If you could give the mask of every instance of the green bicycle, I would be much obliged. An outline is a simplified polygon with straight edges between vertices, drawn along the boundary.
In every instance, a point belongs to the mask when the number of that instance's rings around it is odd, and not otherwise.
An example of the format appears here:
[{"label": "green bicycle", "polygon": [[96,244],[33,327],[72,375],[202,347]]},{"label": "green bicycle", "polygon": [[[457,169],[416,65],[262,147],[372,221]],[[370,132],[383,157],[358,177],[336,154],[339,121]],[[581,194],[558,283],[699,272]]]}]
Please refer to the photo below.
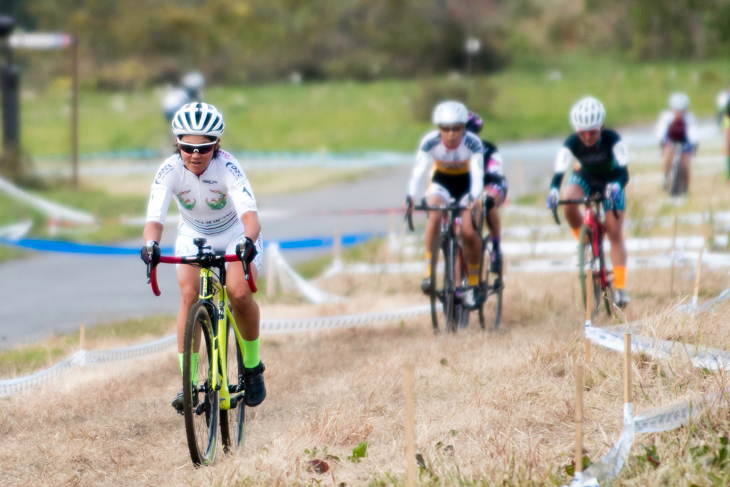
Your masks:
[{"label": "green bicycle", "polygon": [[[243,263],[245,276],[252,293],[257,291],[247,263],[237,256],[209,252],[210,246],[205,246],[206,238],[195,238],[194,243],[198,248],[198,255],[186,257],[160,257],[159,263],[188,264],[200,267],[200,288],[199,301],[190,308],[185,326],[183,352],[183,410],[187,440],[192,461],[196,466],[212,464],[215,460],[220,426],[220,442],[227,453],[243,447],[245,430],[243,339],[232,315],[226,288],[226,272],[225,263],[239,261]],[[156,296],[161,295],[156,278],[156,265],[148,264],[147,272],[148,282]]]}]

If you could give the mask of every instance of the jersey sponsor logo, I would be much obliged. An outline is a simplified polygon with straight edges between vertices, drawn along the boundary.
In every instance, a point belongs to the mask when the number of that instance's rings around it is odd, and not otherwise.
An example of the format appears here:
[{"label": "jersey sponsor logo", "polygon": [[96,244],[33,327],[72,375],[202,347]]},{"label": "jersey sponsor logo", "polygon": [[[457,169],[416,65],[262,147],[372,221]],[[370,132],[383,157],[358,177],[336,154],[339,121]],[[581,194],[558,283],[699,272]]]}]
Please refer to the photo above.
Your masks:
[{"label": "jersey sponsor logo", "polygon": [[427,140],[422,144],[421,149],[422,151],[427,152],[436,146],[441,142],[441,135],[437,135]]},{"label": "jersey sponsor logo", "polygon": [[483,153],[483,146],[481,140],[475,137],[467,135],[464,140],[464,145],[474,153]]},{"label": "jersey sponsor logo", "polygon": [[155,178],[155,184],[161,184],[161,180],[170,172],[174,169],[174,165],[170,163],[168,163],[159,170]]},{"label": "jersey sponsor logo", "polygon": [[191,190],[187,190],[180,193],[176,195],[179,202],[182,207],[187,210],[193,210],[196,205],[196,200],[187,198],[184,196],[191,192]]},{"label": "jersey sponsor logo", "polygon": [[249,192],[246,186],[244,186],[242,191],[244,194],[248,194],[249,197],[253,199],[253,195]]},{"label": "jersey sponsor logo", "polygon": [[208,184],[218,184],[218,182],[214,180],[207,180],[203,179],[202,182]]},{"label": "jersey sponsor logo", "polygon": [[220,149],[219,151],[219,155],[221,155],[228,159],[233,159],[235,158],[231,154],[224,150]]},{"label": "jersey sponsor logo", "polygon": [[205,200],[207,206],[214,210],[221,210],[226,206],[227,202],[227,195],[221,191],[217,190],[209,190],[213,193],[220,195],[218,198],[208,199],[207,197]]},{"label": "jersey sponsor logo", "polygon": [[241,179],[244,177],[242,173],[235,164],[231,162],[226,162],[226,166],[236,179]]}]

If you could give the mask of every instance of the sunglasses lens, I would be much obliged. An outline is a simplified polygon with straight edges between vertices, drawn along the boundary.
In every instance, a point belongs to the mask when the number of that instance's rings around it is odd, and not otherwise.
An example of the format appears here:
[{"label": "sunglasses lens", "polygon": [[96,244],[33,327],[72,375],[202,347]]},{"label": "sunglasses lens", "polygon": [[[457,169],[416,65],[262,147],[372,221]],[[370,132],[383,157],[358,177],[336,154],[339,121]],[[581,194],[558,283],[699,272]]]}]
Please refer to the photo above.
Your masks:
[{"label": "sunglasses lens", "polygon": [[210,152],[215,148],[215,144],[208,145],[202,146],[196,146],[184,144],[179,144],[180,150],[188,154],[192,154],[197,150],[201,154],[206,154]]}]

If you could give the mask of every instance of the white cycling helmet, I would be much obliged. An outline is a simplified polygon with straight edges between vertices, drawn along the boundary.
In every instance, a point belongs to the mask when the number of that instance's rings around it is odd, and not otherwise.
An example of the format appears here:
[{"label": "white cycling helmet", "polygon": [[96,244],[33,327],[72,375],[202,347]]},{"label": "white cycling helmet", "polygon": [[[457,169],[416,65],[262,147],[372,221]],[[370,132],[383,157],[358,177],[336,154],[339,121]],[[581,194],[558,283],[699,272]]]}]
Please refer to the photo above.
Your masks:
[{"label": "white cycling helmet", "polygon": [[585,97],[573,105],[570,114],[570,121],[575,130],[591,130],[601,128],[604,124],[606,113],[604,107],[600,101],[592,97]]},{"label": "white cycling helmet", "polygon": [[689,107],[690,101],[687,95],[681,92],[677,92],[672,94],[669,98],[669,105],[672,110],[682,111],[686,111]]},{"label": "white cycling helmet", "polygon": [[456,101],[445,101],[440,103],[434,108],[432,120],[435,125],[460,124],[467,124],[469,113],[464,104]]},{"label": "white cycling helmet", "polygon": [[172,130],[175,135],[179,137],[186,135],[200,135],[220,138],[224,131],[225,126],[222,114],[211,104],[197,103],[189,103],[181,107],[174,116],[172,122]]},{"label": "white cycling helmet", "polygon": [[186,74],[181,80],[181,85],[187,89],[196,90],[200,89],[204,86],[205,80],[204,75],[198,71],[194,71]]}]

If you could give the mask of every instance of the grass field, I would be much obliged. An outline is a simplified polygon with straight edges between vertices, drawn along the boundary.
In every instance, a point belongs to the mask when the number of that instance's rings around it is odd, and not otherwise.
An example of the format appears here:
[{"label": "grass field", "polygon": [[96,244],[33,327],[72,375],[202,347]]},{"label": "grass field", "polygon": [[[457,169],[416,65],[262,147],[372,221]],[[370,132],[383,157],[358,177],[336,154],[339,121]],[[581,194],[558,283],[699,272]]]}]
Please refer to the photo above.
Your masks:
[{"label": "grass field", "polygon": [[[337,331],[264,336],[261,355],[267,366],[268,399],[249,415],[245,449],[210,468],[196,469],[189,462],[182,419],[168,404],[179,388],[179,370],[174,350],[118,365],[79,369],[38,391],[0,400],[0,427],[4,485],[142,485],[158,485],[161,477],[167,485],[213,485],[226,486],[270,485],[403,486],[405,481],[401,368],[408,363],[416,369],[416,451],[423,456],[419,485],[446,486],[477,485],[558,485],[570,479],[566,471],[573,454],[573,365],[582,359],[582,347],[578,337],[582,313],[575,300],[577,281],[573,275],[542,276],[543,286],[534,286],[535,275],[508,275],[504,319],[499,333],[482,333],[473,328],[456,336],[434,337],[427,317],[389,324]],[[729,479],[719,438],[730,429],[727,409],[710,412],[690,426],[662,434],[640,436],[617,485],[719,485]],[[416,292],[419,276],[367,279],[339,276],[322,284],[327,290],[346,293],[356,288],[356,297],[337,305],[271,304],[262,308],[263,317],[304,317],[392,309],[424,303]],[[586,369],[584,435],[587,458],[598,459],[618,437],[621,427],[621,359],[617,353],[594,347],[592,363]],[[661,373],[647,357],[635,357],[634,407],[637,411],[677,402],[728,385],[725,376],[692,368],[684,356],[661,362]],[[663,313],[651,321],[650,334],[729,349],[722,317],[729,309],[725,306],[716,314],[687,319]],[[677,300],[653,285],[668,271],[635,272],[636,296],[625,318],[632,319],[654,314]],[[703,290],[714,294],[726,285],[725,273],[710,273],[703,276]],[[367,455],[359,461],[348,460],[356,446],[367,442]],[[312,460],[326,461],[330,470],[322,475],[313,469]],[[645,448],[655,445],[657,466],[646,460]],[[692,288],[692,276],[678,279],[684,294]],[[30,399],[44,408],[26,408]]]},{"label": "grass field", "polygon": [[[225,147],[236,150],[293,151],[413,150],[430,123],[414,119],[414,112],[430,112],[431,98],[450,83],[447,78],[417,80],[384,80],[373,82],[335,82],[210,88],[206,90],[206,100],[218,106],[226,116]],[[602,99],[607,106],[609,126],[653,121],[672,90],[684,90],[691,97],[693,110],[700,116],[714,115],[714,97],[730,76],[730,62],[638,64],[614,58],[568,56],[552,63],[542,62],[539,67],[514,67],[489,77],[476,77],[471,81],[473,93],[489,93],[489,100],[475,99],[471,105],[491,108],[482,110],[485,120],[485,136],[497,142],[568,133],[567,113],[570,106],[580,96],[590,93]],[[150,90],[132,93],[81,92],[81,153],[92,153],[147,148],[157,149],[165,144],[169,129],[160,112],[159,93]],[[22,100],[23,147],[32,156],[64,155],[69,153],[69,113],[67,87],[59,83],[42,93],[27,91]]]}]

